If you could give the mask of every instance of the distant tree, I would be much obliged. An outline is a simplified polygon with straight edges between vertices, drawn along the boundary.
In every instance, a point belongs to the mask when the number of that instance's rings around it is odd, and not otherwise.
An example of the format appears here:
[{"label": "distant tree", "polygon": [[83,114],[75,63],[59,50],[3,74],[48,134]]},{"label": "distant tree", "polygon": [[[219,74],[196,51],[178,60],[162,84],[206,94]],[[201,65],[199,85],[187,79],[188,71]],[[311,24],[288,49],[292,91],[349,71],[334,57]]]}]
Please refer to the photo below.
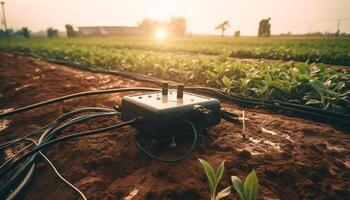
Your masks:
[{"label": "distant tree", "polygon": [[172,35],[179,36],[184,36],[186,33],[187,28],[186,23],[186,19],[183,17],[171,17],[167,25],[168,32]]},{"label": "distant tree", "polygon": [[270,29],[271,27],[270,20],[272,19],[269,17],[268,19],[264,19],[259,22],[258,37],[270,37],[271,33]]},{"label": "distant tree", "polygon": [[67,24],[65,25],[67,36],[68,37],[76,37],[76,32],[74,30],[73,26],[69,24]]},{"label": "distant tree", "polygon": [[26,27],[25,27],[21,28],[21,29],[16,31],[15,34],[15,35],[22,36],[26,38],[30,38],[30,30]]},{"label": "distant tree", "polygon": [[4,38],[8,36],[12,36],[14,34],[14,30],[12,29],[7,29],[7,34],[5,30],[1,29],[0,30],[0,38]]},{"label": "distant tree", "polygon": [[49,38],[53,38],[58,37],[58,30],[56,29],[54,29],[51,27],[47,29],[47,37]]},{"label": "distant tree", "polygon": [[0,30],[0,38],[4,38],[7,37],[6,31],[1,29]]},{"label": "distant tree", "polygon": [[138,24],[138,26],[145,34],[150,35],[154,33],[155,29],[159,26],[160,26],[160,22],[155,20],[147,19],[147,18],[143,20],[143,21]]},{"label": "distant tree", "polygon": [[23,27],[22,29],[22,33],[25,38],[30,38],[30,31],[27,27]]},{"label": "distant tree", "polygon": [[229,29],[230,23],[229,25],[229,21],[224,21],[224,22],[219,24],[215,29],[216,30],[220,30],[221,32],[221,36],[223,39],[224,33],[227,29],[228,27]]},{"label": "distant tree", "polygon": [[6,30],[8,31],[7,32],[9,36],[12,36],[14,34],[14,30],[11,28]]},{"label": "distant tree", "polygon": [[240,37],[240,31],[238,29],[236,32],[235,30],[234,37]]}]

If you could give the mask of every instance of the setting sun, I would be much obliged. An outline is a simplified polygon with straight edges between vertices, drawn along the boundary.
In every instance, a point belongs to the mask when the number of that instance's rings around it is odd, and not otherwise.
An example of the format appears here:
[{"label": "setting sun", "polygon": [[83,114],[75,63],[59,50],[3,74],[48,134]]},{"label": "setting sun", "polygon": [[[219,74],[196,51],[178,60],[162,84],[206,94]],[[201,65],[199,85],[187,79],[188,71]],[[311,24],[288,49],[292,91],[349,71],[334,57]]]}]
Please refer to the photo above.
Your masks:
[{"label": "setting sun", "polygon": [[160,40],[164,40],[167,36],[167,32],[166,29],[162,28],[158,28],[157,30],[156,28],[155,35],[156,39]]}]

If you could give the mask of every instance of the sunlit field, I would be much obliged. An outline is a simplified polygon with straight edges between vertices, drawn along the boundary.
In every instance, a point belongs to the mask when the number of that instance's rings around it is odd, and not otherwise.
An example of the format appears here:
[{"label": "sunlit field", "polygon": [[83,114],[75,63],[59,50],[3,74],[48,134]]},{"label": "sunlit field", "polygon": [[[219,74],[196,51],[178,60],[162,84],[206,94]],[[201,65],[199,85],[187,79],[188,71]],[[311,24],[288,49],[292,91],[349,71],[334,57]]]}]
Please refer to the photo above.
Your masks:
[{"label": "sunlit field", "polygon": [[275,38],[224,38],[204,36],[197,36],[178,38],[166,38],[165,32],[159,32],[157,37],[118,37],[84,38],[34,39],[15,39],[0,41],[0,50],[35,54],[44,58],[55,59],[78,63],[91,68],[103,68],[133,72],[149,75],[179,82],[213,86],[248,97],[258,98],[264,100],[273,100],[286,101],[320,108],[331,111],[349,113],[350,71],[343,68],[333,67],[327,65],[350,65],[350,39],[292,37],[288,38],[279,37]]},{"label": "sunlit field", "polygon": [[223,0],[86,0],[82,1],[62,0],[0,0],[0,200],[88,200],[262,200],[322,200],[327,199],[350,200],[350,189],[350,0],[247,0],[243,1]]},{"label": "sunlit field", "polygon": [[[247,58],[258,58],[275,59],[290,60],[306,62],[318,62],[330,64],[350,65],[350,38],[340,38],[310,37],[289,37],[265,38],[245,37],[239,38],[227,37],[223,39],[211,36],[197,36],[178,38],[165,38],[164,31],[157,31],[158,37],[117,37],[95,38],[65,38],[45,40],[46,39],[16,40],[10,44],[11,48],[50,45],[69,46],[74,47],[76,44],[82,47],[89,46],[118,49],[127,49],[148,50],[164,52],[170,52],[179,54],[186,53],[195,53],[212,55],[216,55],[224,53],[229,53],[230,57]],[[4,40],[0,48],[7,48]]]}]

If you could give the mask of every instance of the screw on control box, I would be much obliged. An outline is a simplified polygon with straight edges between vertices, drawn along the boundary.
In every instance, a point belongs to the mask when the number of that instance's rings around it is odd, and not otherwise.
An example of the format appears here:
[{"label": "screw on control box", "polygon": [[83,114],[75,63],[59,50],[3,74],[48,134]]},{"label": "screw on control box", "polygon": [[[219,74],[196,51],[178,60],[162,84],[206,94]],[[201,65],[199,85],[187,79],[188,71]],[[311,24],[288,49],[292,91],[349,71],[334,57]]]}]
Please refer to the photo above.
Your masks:
[{"label": "screw on control box", "polygon": [[217,124],[220,122],[221,118],[220,102],[216,99],[200,95],[184,92],[184,86],[179,84],[177,90],[168,90],[168,83],[163,83],[161,92],[153,92],[141,94],[131,95],[123,97],[121,107],[121,113],[122,120],[126,121],[138,117],[143,117],[142,121],[133,125],[139,132],[158,139],[171,137],[179,135],[192,130],[185,121],[190,121],[195,125],[197,129],[203,129],[208,128]]}]

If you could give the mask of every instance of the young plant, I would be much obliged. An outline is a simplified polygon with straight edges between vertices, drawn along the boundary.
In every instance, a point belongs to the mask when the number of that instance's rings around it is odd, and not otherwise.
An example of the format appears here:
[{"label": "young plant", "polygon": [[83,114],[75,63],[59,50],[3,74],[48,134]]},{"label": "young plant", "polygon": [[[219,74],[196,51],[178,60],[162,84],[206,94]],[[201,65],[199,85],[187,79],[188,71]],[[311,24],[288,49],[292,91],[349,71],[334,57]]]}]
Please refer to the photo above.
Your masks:
[{"label": "young plant", "polygon": [[219,200],[229,195],[231,191],[231,186],[228,187],[224,189],[217,193],[216,194],[218,184],[221,178],[224,171],[224,161],[220,164],[216,170],[215,172],[213,168],[208,162],[204,161],[206,160],[199,159],[200,162],[203,167],[205,172],[208,179],[208,182],[211,195],[210,200]]},{"label": "young plant", "polygon": [[254,168],[246,178],[244,182],[244,183],[236,176],[232,176],[231,178],[233,185],[233,186],[238,194],[240,200],[256,200],[257,195],[259,187],[258,180]]}]

